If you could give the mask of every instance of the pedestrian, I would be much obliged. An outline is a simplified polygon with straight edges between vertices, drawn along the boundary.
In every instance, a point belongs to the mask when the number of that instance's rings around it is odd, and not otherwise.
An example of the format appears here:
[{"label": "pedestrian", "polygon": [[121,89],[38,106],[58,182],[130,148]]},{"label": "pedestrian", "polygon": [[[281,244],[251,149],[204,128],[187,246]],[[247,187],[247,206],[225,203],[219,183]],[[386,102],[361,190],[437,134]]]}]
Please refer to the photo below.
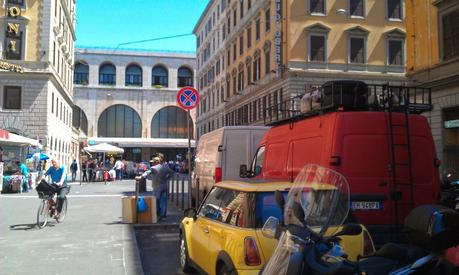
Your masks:
[{"label": "pedestrian", "polygon": [[23,176],[22,177],[21,180],[21,184],[20,188],[21,192],[26,192],[26,194],[29,190],[28,175],[28,170],[24,163],[19,161],[16,161],[17,166],[18,164],[19,169],[18,173]]},{"label": "pedestrian", "polygon": [[76,159],[74,159],[70,167],[70,168],[72,175],[72,182],[75,182],[76,178],[76,174],[78,169],[78,166],[76,162]]},{"label": "pedestrian", "polygon": [[116,159],[118,160],[114,163],[113,169],[114,167],[116,174],[116,180],[121,180],[121,171],[123,164],[121,160],[120,159]]},{"label": "pedestrian", "polygon": [[94,178],[95,174],[95,170],[96,164],[95,166],[95,161],[91,159],[89,162],[88,169],[89,181],[92,182]]},{"label": "pedestrian", "polygon": [[157,214],[160,220],[166,218],[167,210],[167,197],[168,181],[174,172],[167,167],[161,164],[161,157],[155,157],[150,161],[152,165],[150,169],[145,172],[140,176],[135,178],[138,180],[145,178],[152,180],[153,194],[156,198]]},{"label": "pedestrian", "polygon": [[161,218],[165,218],[167,215],[167,209],[168,185],[169,179],[174,175],[174,171],[170,168],[165,157],[161,152],[157,155],[159,156],[161,168],[159,173],[160,177],[161,194],[160,195],[160,211],[161,209],[160,216]]},{"label": "pedestrian", "polygon": [[87,171],[88,165],[88,161],[85,161],[82,166],[82,181],[85,182],[85,181],[88,182]]},{"label": "pedestrian", "polygon": [[52,159],[51,162],[52,165],[46,172],[42,177],[40,181],[46,177],[46,176],[50,176],[52,181],[51,184],[54,184],[57,188],[57,192],[59,193],[57,209],[57,212],[54,218],[58,218],[62,209],[63,203],[65,199],[67,192],[68,189],[67,184],[67,179],[66,175],[67,173],[66,169],[64,165],[59,165],[58,161],[56,159]]}]

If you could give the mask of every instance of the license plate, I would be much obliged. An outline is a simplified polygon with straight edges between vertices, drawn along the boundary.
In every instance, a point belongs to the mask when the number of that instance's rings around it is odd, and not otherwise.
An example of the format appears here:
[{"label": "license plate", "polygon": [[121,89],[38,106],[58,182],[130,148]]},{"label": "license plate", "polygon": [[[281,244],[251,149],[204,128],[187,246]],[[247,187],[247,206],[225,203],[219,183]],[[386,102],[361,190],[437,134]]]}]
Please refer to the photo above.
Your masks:
[{"label": "license plate", "polygon": [[383,208],[383,206],[381,202],[375,201],[354,201],[356,202],[352,202],[351,208],[354,210],[382,210]]}]

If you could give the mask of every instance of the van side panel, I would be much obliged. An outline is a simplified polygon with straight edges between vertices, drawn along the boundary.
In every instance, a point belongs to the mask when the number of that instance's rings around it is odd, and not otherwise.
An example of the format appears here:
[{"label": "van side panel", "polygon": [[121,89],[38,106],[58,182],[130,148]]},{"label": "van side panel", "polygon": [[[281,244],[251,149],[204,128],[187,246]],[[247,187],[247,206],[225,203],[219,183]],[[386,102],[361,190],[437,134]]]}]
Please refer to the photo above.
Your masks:
[{"label": "van side panel", "polygon": [[[203,190],[209,191],[214,184],[214,179],[215,167],[220,164],[220,152],[218,152],[218,146],[221,145],[221,141],[223,134],[223,129],[206,134],[202,136],[199,142],[197,150],[197,154],[195,159],[195,163],[196,167],[195,173],[198,177],[200,190],[205,191]],[[192,187],[195,188],[195,182]]]},{"label": "van side panel", "polygon": [[288,151],[288,142],[280,142],[278,143],[271,143],[267,145],[265,153],[265,163],[263,167],[264,175],[271,179],[286,179],[286,174]]}]

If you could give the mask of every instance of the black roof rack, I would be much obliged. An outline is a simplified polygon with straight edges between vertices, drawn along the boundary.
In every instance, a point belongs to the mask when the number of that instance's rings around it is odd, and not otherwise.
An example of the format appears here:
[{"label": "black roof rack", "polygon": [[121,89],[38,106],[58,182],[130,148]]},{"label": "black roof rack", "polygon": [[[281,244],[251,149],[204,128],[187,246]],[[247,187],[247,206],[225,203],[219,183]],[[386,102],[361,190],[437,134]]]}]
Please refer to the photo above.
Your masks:
[{"label": "black roof rack", "polygon": [[431,97],[431,92],[430,88],[367,84],[361,81],[341,80],[327,82],[320,87],[307,91],[303,94],[292,97],[277,104],[266,107],[264,111],[264,125],[275,125],[329,112],[338,111],[380,111],[403,112],[414,114],[419,114],[423,112],[432,110]]}]

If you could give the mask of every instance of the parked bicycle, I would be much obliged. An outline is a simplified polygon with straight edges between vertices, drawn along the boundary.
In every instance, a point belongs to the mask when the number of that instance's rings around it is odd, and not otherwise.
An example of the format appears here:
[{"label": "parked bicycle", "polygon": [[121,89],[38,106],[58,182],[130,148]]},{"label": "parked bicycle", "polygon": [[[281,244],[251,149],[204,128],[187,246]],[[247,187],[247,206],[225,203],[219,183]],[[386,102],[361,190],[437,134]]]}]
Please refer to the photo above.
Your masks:
[{"label": "parked bicycle", "polygon": [[[42,188],[37,188],[37,192],[41,201],[37,213],[37,225],[39,229],[44,228],[47,224],[49,218],[54,219],[59,223],[63,222],[66,216],[68,201],[67,203],[67,198],[64,199],[61,211],[59,214],[57,211],[57,207],[59,196],[59,190],[57,186],[49,184],[43,179],[38,186]],[[70,193],[70,187],[68,185],[66,194]]]}]

